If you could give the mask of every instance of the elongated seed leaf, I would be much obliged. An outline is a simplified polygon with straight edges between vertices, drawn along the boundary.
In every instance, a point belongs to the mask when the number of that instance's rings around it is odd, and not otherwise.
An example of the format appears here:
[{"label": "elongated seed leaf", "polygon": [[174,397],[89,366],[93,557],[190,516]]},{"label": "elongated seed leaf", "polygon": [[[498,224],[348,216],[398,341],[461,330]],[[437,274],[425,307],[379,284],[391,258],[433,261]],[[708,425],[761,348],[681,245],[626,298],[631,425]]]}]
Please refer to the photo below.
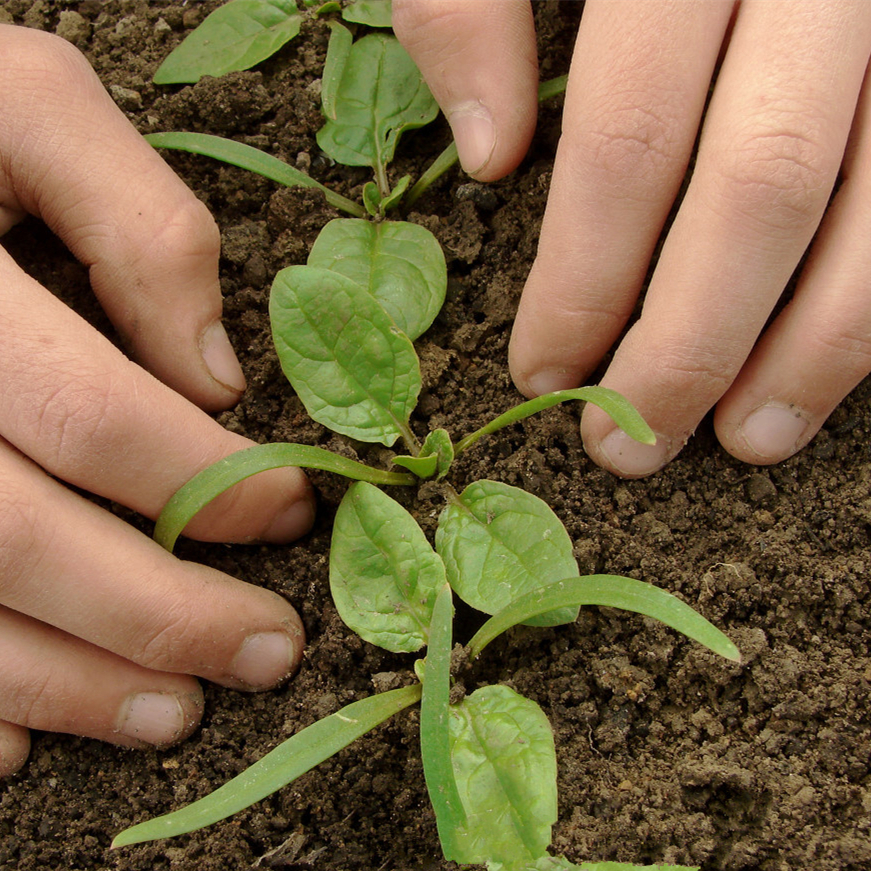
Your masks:
[{"label": "elongated seed leaf", "polygon": [[365,288],[335,271],[308,266],[291,266],[279,272],[273,283],[269,307],[273,336],[281,366],[312,418],[335,431],[368,442],[379,442],[390,447],[402,434],[409,440],[408,421],[421,387],[420,366],[412,344]]},{"label": "elongated seed leaf", "polygon": [[450,676],[453,607],[450,587],[446,582],[438,592],[433,610],[429,645],[426,658],[420,716],[421,756],[428,793],[435,813],[439,837],[446,857],[454,854],[454,841],[457,831],[467,823],[452,764],[449,719]]},{"label": "elongated seed leaf", "polygon": [[220,76],[232,71],[247,69],[272,55],[288,41],[300,32],[301,19],[295,0],[231,0],[210,14],[161,64],[154,76],[154,83],[161,84],[197,82],[203,75]]},{"label": "elongated seed leaf", "polygon": [[335,517],[330,558],[330,584],[334,602],[344,622],[365,640],[394,652],[415,652],[427,644],[434,604],[438,591],[446,583],[444,566],[413,517],[393,499],[371,484],[361,482],[351,486],[343,498]]},{"label": "elongated seed leaf", "polygon": [[382,27],[387,28],[392,26],[392,5],[391,0],[353,0],[343,10],[342,16],[345,20],[373,27]]},{"label": "elongated seed leaf", "polygon": [[737,648],[723,633],[687,604],[661,588],[627,577],[608,575],[592,575],[566,579],[531,590],[515,600],[485,623],[474,636],[469,645],[472,656],[478,656],[488,643],[511,626],[528,622],[534,615],[569,606],[595,605],[624,609],[657,619],[729,660],[740,662],[740,654]]},{"label": "elongated seed leaf", "polygon": [[539,706],[503,685],[482,687],[450,709],[451,756],[457,785],[468,821],[454,833],[454,854],[445,857],[461,864],[500,862],[513,869],[524,861],[535,860],[545,855],[551,838],[551,828],[557,817],[556,755],[551,727]]},{"label": "elongated seed leaf", "polygon": [[[440,517],[436,537],[436,549],[445,562],[448,579],[455,593],[473,607],[494,615],[520,596],[547,583],[578,574],[571,541],[563,525],[546,503],[524,490],[494,481],[480,480],[467,487],[456,501],[451,502]],[[530,625],[551,626],[575,621],[579,608],[573,607],[533,616],[527,621]]]},{"label": "elongated seed leaf", "polygon": [[316,189],[323,193],[328,203],[336,208],[356,217],[361,217],[366,213],[359,204],[331,190],[296,168],[273,156],[249,145],[213,135],[188,132],[163,132],[145,135],[145,139],[155,148],[165,148],[203,155],[250,171],[289,187],[303,187]]},{"label": "elongated seed leaf", "polygon": [[351,32],[338,22],[332,20],[329,24],[331,31],[322,77],[321,101],[323,114],[330,119],[336,119],[336,97],[338,89],[350,51],[353,40]]},{"label": "elongated seed leaf", "polygon": [[626,398],[616,391],[598,386],[590,386],[545,394],[523,403],[496,418],[485,426],[460,440],[456,446],[457,456],[482,437],[555,405],[568,401],[577,400],[585,401],[602,408],[627,435],[640,442],[647,444],[655,444],[656,440],[655,435],[636,409]]},{"label": "elongated seed leaf", "polygon": [[324,226],[312,248],[307,263],[311,266],[336,271],[364,287],[378,300],[398,326],[413,340],[419,337],[431,324],[444,303],[447,284],[447,271],[443,252],[437,240],[426,228],[406,222],[388,221],[376,222],[354,219],[335,219]]},{"label": "elongated seed leaf", "polygon": [[401,710],[413,704],[420,698],[421,688],[416,684],[360,700],[313,724],[285,741],[243,772],[207,796],[177,811],[144,822],[123,831],[113,841],[112,848],[188,833],[221,820],[251,805],[286,785]]},{"label": "elongated seed leaf", "polygon": [[334,100],[335,118],[329,118],[317,135],[318,144],[331,158],[344,165],[367,166],[382,170],[392,159],[398,139],[404,130],[420,127],[434,119],[438,111],[437,105],[414,63],[393,35],[376,33],[364,37],[352,45]]},{"label": "elongated seed leaf", "polygon": [[364,480],[383,485],[408,485],[415,482],[412,476],[378,470],[318,447],[288,443],[274,443],[253,446],[234,453],[206,468],[192,478],[171,497],[158,517],[154,532],[154,540],[171,552],[178,537],[193,517],[211,501],[237,483],[259,472],[287,466],[315,469],[332,472],[354,480]]}]

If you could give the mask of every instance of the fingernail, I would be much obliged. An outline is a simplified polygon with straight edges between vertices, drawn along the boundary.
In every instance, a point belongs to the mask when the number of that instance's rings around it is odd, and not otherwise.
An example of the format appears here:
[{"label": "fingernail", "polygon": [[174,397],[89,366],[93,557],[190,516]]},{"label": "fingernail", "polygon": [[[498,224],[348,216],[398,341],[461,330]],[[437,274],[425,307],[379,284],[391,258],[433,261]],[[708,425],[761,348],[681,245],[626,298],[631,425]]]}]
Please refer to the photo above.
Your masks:
[{"label": "fingernail", "polygon": [[577,386],[577,379],[570,374],[566,369],[545,369],[530,375],[526,380],[529,389],[536,397],[544,394],[572,388]]},{"label": "fingernail", "polygon": [[224,328],[220,321],[214,321],[203,333],[200,342],[200,348],[203,359],[212,377],[227,388],[240,393],[245,390],[246,384],[243,372]]},{"label": "fingernail", "polygon": [[[286,678],[295,670],[300,651],[295,643],[287,634],[280,632],[267,632],[249,636],[243,643],[233,662],[231,674],[251,689],[255,690],[271,688]],[[302,638],[298,640],[301,647]]]},{"label": "fingernail", "polygon": [[771,403],[757,408],[748,415],[737,430],[749,449],[761,459],[773,461],[784,459],[796,452],[809,425],[803,411],[792,405]]},{"label": "fingernail", "polygon": [[462,168],[468,174],[473,176],[485,167],[489,161],[496,144],[495,128],[490,113],[484,105],[476,101],[461,105],[453,110],[448,117],[455,139]]},{"label": "fingernail", "polygon": [[658,435],[655,445],[647,445],[633,439],[620,429],[615,429],[602,440],[598,449],[614,470],[627,477],[642,477],[661,469],[672,458],[672,445],[670,440],[663,436]]},{"label": "fingernail", "polygon": [[261,540],[273,543],[284,543],[295,540],[308,531],[314,522],[315,510],[313,503],[310,499],[303,498],[297,501],[284,511],[276,516],[262,535]]},{"label": "fingernail", "polygon": [[129,698],[122,713],[120,732],[128,737],[156,746],[169,745],[178,738],[185,728],[185,713],[178,697],[171,693],[147,692],[134,695]]}]

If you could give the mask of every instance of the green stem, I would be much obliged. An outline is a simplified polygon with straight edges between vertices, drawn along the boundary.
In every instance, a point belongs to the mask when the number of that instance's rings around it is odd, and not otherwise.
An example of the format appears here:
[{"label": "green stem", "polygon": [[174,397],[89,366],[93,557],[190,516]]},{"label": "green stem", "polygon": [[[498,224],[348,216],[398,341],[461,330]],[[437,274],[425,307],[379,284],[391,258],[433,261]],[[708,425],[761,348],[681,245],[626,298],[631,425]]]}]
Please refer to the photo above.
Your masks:
[{"label": "green stem", "polygon": [[212,500],[235,484],[259,472],[287,466],[315,469],[336,473],[354,480],[363,480],[374,484],[407,486],[416,483],[416,478],[410,474],[378,470],[318,447],[285,443],[274,443],[254,446],[237,452],[211,465],[193,477],[170,498],[157,520],[153,539],[171,552],[179,535],[194,516]]},{"label": "green stem", "polygon": [[206,156],[250,171],[289,187],[307,187],[321,191],[330,205],[355,217],[366,218],[366,211],[361,205],[331,190],[303,172],[275,157],[251,146],[214,135],[184,132],[166,132],[145,135],[145,139],[155,148],[168,148]]},{"label": "green stem", "polygon": [[631,403],[620,394],[610,389],[597,386],[591,386],[545,394],[523,403],[501,415],[483,427],[460,440],[455,447],[456,457],[484,436],[490,434],[543,410],[566,401],[576,400],[587,401],[603,409],[625,433],[637,441],[647,444],[655,444],[656,440],[655,435]]}]

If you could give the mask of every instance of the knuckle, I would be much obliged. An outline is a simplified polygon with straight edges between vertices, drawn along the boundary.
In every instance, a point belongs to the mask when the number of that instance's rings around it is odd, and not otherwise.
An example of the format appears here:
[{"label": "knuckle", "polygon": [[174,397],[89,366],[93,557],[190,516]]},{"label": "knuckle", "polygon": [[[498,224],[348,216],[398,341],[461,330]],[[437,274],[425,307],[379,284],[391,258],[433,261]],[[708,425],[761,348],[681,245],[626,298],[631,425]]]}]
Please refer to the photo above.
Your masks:
[{"label": "knuckle", "polygon": [[816,222],[824,209],[833,185],[837,166],[819,137],[807,131],[787,127],[779,130],[758,131],[745,135],[726,148],[719,149],[715,158],[717,176],[720,182],[718,193],[721,203],[745,217],[755,219],[774,229],[795,230]]},{"label": "knuckle", "polygon": [[162,607],[160,612],[150,615],[141,628],[134,648],[128,656],[138,664],[146,668],[161,671],[180,672],[189,670],[186,660],[187,654],[198,640],[196,621],[190,607],[182,603],[177,603],[171,608]]},{"label": "knuckle", "polygon": [[668,116],[643,107],[635,100],[621,105],[612,105],[593,112],[591,119],[579,129],[565,133],[559,146],[569,148],[571,162],[593,167],[625,195],[630,188],[637,188],[639,198],[648,196],[650,189],[660,185],[665,177],[671,178],[676,172],[682,172],[685,159],[684,151],[677,139],[674,122]]},{"label": "knuckle", "polygon": [[740,368],[740,360],[724,358],[721,348],[705,351],[697,347],[687,347],[676,345],[670,349],[660,350],[654,355],[656,371],[656,380],[664,395],[679,397],[699,396],[701,387],[705,394],[709,396],[711,405],[724,394],[735,378]]},{"label": "knuckle", "polygon": [[140,250],[134,255],[134,259],[150,263],[155,256],[161,258],[164,262],[181,263],[189,259],[208,259],[217,262],[220,251],[220,234],[217,224],[205,205],[185,189],[179,199],[165,209],[163,219],[153,234],[131,240],[131,248],[138,244]]},{"label": "knuckle", "polygon": [[0,600],[7,602],[14,597],[15,589],[23,580],[34,560],[38,560],[47,546],[46,537],[40,534],[40,521],[41,513],[32,492],[10,476],[2,475],[0,479]]}]

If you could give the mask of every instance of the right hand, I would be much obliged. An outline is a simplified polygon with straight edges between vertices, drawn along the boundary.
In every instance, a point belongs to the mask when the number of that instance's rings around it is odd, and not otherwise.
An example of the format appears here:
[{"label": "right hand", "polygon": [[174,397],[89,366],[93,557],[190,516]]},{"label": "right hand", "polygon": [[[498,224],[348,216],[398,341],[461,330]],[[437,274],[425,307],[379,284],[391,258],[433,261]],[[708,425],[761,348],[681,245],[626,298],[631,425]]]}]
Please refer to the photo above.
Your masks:
[{"label": "right hand", "polygon": [[[0,25],[0,234],[29,212],[45,221],[89,269],[94,291],[135,358],[158,378],[138,366],[26,274],[0,249],[0,516],[0,776],[17,771],[28,756],[30,729],[75,733],[130,747],[168,744],[190,735],[202,713],[202,692],[193,674],[239,690],[271,688],[294,671],[302,655],[303,627],[294,609],[278,595],[202,566],[181,562],[132,528],[59,483],[63,481],[155,518],[172,493],[196,472],[251,442],[222,428],[201,409],[220,410],[237,402],[245,381],[222,325],[218,277],[219,232],[207,211],[116,108],[82,55],[60,38],[20,27]],[[186,532],[199,539],[286,542],[308,531],[314,512],[310,485],[298,469],[268,471],[237,487],[203,511]]]}]

